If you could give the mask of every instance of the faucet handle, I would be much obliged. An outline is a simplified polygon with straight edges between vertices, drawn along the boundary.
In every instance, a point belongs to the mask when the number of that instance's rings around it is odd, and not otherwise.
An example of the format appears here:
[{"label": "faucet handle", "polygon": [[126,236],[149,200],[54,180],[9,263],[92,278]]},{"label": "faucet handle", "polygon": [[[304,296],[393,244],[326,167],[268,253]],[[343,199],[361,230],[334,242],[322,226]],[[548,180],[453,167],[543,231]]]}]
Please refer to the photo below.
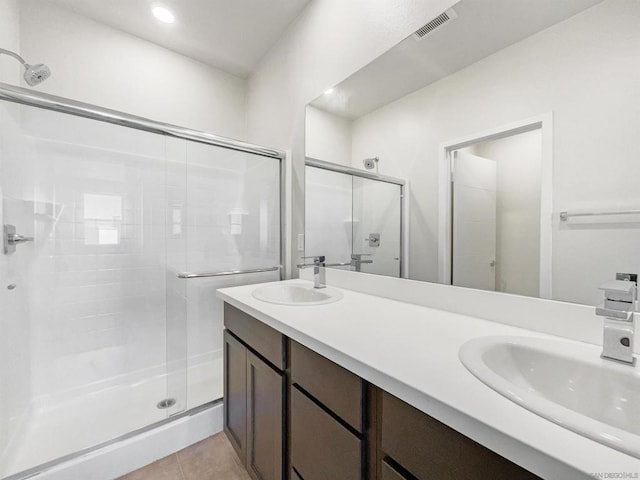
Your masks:
[{"label": "faucet handle", "polygon": [[617,280],[613,280],[607,282],[599,287],[599,290],[604,291],[605,303],[610,303],[611,301],[613,305],[619,305],[618,310],[634,310],[635,305],[634,305],[637,298],[637,288],[635,283],[630,281]]},{"label": "faucet handle", "polygon": [[306,256],[301,258],[306,259],[313,259],[315,265],[315,263],[321,264],[324,263],[326,259],[324,255],[319,255],[321,256]]}]

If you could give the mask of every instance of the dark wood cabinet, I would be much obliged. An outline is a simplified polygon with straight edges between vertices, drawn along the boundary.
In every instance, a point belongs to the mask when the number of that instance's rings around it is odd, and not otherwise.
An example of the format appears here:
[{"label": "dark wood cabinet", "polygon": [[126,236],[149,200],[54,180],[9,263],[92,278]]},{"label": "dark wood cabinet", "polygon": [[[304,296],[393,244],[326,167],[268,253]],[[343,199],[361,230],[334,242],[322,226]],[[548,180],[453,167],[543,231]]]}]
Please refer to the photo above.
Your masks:
[{"label": "dark wood cabinet", "polygon": [[362,480],[362,441],[328,412],[302,392],[296,387],[291,387],[291,437],[290,446],[291,464],[293,473],[292,478],[301,478],[305,480]]},{"label": "dark wood cabinet", "polygon": [[[253,480],[283,480],[285,468],[285,420],[286,383],[284,371],[278,369],[260,353],[266,352],[274,362],[284,365],[284,337],[264,324],[260,327],[252,328],[251,321],[256,323],[252,326],[262,323],[227,305],[225,311],[224,353],[225,371],[224,431]],[[258,345],[260,352],[255,350],[235,335],[235,331],[228,328],[237,325],[243,325],[239,330],[245,338],[253,336],[259,337]],[[265,336],[263,326],[270,330]]]},{"label": "dark wood cabinet", "polygon": [[392,395],[381,390],[381,457],[389,457],[418,480],[460,479],[471,480],[483,480],[487,479],[498,480],[532,480],[540,478],[524,469]]},{"label": "dark wood cabinet", "polygon": [[360,433],[364,432],[365,426],[365,383],[360,377],[313,351],[294,341],[290,341],[291,373],[291,382],[298,386],[314,398]]},{"label": "dark wood cabinet", "polygon": [[233,335],[255,352],[264,360],[278,370],[283,371],[286,367],[286,337],[271,327],[229,304],[224,303],[224,324],[226,329],[233,333]]},{"label": "dark wood cabinet", "polygon": [[247,416],[247,383],[246,379],[247,367],[247,348],[225,329],[224,334],[224,360],[225,364],[224,375],[224,429],[230,442],[241,459],[246,458]]},{"label": "dark wood cabinet", "polygon": [[365,464],[368,439],[366,433],[366,382],[351,372],[313,351],[290,339],[290,420],[291,424],[290,447],[291,478],[306,480],[363,480],[367,474]]},{"label": "dark wood cabinet", "polygon": [[258,480],[279,480],[283,479],[284,457],[283,440],[284,416],[283,403],[285,399],[285,383],[284,374],[275,370],[251,352],[247,352],[247,454],[246,467],[252,477]]},{"label": "dark wood cabinet", "polygon": [[227,436],[254,480],[426,480],[452,479],[533,480],[538,477],[394,396],[368,383],[350,371],[281,334],[264,323],[225,303],[225,323],[224,344],[225,378],[224,427]]},{"label": "dark wood cabinet", "polygon": [[381,480],[410,480],[399,472],[386,461],[382,461]]}]

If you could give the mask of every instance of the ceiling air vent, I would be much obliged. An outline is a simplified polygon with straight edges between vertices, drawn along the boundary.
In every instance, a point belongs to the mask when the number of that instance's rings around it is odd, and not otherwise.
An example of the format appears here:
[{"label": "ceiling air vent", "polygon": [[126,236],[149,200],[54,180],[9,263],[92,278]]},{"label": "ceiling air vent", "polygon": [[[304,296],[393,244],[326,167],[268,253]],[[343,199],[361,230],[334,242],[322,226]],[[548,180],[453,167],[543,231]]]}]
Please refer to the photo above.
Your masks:
[{"label": "ceiling air vent", "polygon": [[454,19],[458,16],[454,10],[450,8],[430,21],[422,27],[415,32],[414,32],[413,36],[416,40],[420,40],[430,33],[434,31],[450,21]]}]

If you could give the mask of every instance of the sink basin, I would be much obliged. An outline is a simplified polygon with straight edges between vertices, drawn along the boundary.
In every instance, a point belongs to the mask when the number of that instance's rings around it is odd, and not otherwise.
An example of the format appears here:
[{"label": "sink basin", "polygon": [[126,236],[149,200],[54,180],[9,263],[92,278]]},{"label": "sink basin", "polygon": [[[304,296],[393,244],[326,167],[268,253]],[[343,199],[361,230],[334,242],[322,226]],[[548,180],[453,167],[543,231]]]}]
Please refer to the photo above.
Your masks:
[{"label": "sink basin", "polygon": [[600,358],[601,347],[573,341],[523,337],[481,337],[465,343],[460,349],[459,356],[466,368],[481,381],[499,393],[529,410],[572,431],[640,459],[640,369]]},{"label": "sink basin", "polygon": [[295,305],[306,306],[328,304],[339,300],[344,297],[340,291],[330,287],[326,287],[321,289],[316,289],[306,284],[299,284],[283,283],[266,285],[258,288],[253,291],[253,296],[259,300],[271,303],[286,305]]}]

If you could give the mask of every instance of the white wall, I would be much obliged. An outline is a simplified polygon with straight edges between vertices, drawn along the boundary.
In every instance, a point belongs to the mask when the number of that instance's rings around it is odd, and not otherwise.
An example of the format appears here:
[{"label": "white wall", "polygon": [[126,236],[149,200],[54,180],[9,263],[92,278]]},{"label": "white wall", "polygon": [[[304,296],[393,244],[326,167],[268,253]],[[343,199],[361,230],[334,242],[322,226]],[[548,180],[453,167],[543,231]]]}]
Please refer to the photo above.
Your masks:
[{"label": "white wall", "polygon": [[[18,53],[20,49],[19,26],[19,4],[18,0],[0,0],[0,11],[3,13],[0,16],[0,48],[7,49]],[[0,55],[0,82],[13,83],[18,83],[22,67],[17,61],[5,55]]]},{"label": "white wall", "polygon": [[[341,81],[409,35],[456,2],[452,0],[313,0],[265,57],[249,81],[248,100],[248,127],[249,141],[292,151],[293,172],[292,195],[293,216],[290,240],[296,239],[298,234],[304,232],[304,144],[305,106],[329,87]],[[293,262],[296,263],[303,252],[293,252]]]},{"label": "white wall", "polygon": [[309,105],[306,107],[305,146],[306,156],[312,158],[349,166],[351,165],[351,121],[342,117],[329,113]]},{"label": "white wall", "polygon": [[20,33],[22,54],[28,62],[48,64],[53,76],[36,88],[41,91],[161,121],[229,137],[245,139],[246,81],[151,43],[88,19],[44,0],[20,0]]},{"label": "white wall", "polygon": [[540,265],[540,200],[542,141],[540,129],[495,140],[480,143],[470,147],[474,154],[496,161],[497,204],[496,209],[496,291],[539,297]]},{"label": "white wall", "polygon": [[548,112],[554,114],[553,169],[554,235],[553,242],[553,299],[594,304],[597,298],[596,288],[602,281],[612,278],[616,271],[640,271],[639,232],[637,228],[611,228],[559,225],[557,214],[561,210],[639,208],[640,196],[636,181],[640,176],[640,162],[630,160],[640,157],[640,143],[634,140],[640,130],[640,118],[634,105],[640,104],[640,47],[640,3],[633,0],[608,0],[576,16],[509,47],[438,82],[422,89],[355,121],[353,135],[353,158],[379,155],[381,173],[411,179],[410,253],[412,279],[437,281],[438,146],[442,143]]}]

